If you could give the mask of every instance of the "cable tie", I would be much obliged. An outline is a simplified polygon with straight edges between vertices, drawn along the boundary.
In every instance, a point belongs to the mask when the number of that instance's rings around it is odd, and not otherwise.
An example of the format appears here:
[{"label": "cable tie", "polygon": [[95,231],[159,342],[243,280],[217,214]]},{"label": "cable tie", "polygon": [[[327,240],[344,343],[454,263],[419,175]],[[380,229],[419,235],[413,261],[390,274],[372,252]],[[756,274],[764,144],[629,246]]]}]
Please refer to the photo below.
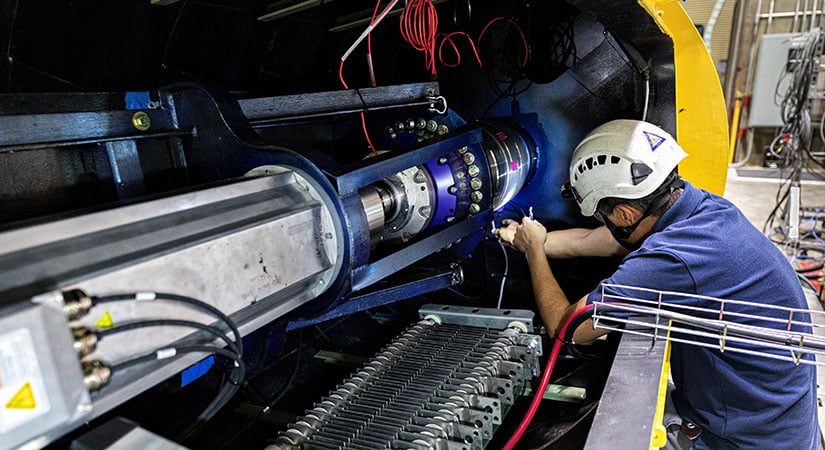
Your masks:
[{"label": "cable tie", "polygon": [[154,300],[157,298],[157,294],[153,292],[140,292],[135,294],[135,300],[140,301],[149,301]]},{"label": "cable tie", "polygon": [[165,359],[173,357],[177,354],[177,352],[175,348],[169,348],[165,349],[161,349],[157,351],[156,352],[157,359]]},{"label": "cable tie", "polygon": [[799,365],[801,361],[802,352],[804,339],[804,335],[800,335],[799,345],[799,349],[796,354],[795,357],[795,366],[799,366]]},{"label": "cable tie", "polygon": [[726,322],[723,327],[723,333],[721,338],[720,339],[720,352],[724,354],[725,344],[725,340],[727,333],[728,324]]}]

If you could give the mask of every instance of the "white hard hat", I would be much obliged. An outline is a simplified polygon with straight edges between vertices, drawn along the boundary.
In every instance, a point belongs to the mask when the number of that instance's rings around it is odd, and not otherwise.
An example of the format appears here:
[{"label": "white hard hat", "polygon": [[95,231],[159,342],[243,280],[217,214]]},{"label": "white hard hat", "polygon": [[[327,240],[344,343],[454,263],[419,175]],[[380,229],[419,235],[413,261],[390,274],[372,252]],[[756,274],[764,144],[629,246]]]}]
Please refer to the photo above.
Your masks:
[{"label": "white hard hat", "polygon": [[627,199],[639,199],[653,193],[668,177],[678,164],[687,154],[669,133],[650,123],[634,120],[614,120],[601,125],[589,133],[579,144],[573,152],[570,168],[570,186],[584,216],[592,216],[601,200],[608,197]]}]

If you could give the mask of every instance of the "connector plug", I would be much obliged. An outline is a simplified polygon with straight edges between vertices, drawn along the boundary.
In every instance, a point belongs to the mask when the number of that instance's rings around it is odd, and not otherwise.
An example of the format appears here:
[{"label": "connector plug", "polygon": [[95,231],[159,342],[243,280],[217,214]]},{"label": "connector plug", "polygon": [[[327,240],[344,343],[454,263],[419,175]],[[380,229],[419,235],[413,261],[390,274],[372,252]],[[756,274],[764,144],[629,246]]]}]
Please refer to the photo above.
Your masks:
[{"label": "connector plug", "polygon": [[93,305],[92,299],[83,290],[77,289],[67,290],[62,292],[64,304],[63,309],[67,317],[71,321],[76,320],[86,315]]},{"label": "connector plug", "polygon": [[83,381],[86,388],[90,393],[98,390],[104,386],[110,381],[112,373],[111,368],[101,361],[99,360],[94,360],[90,361],[85,361],[81,362],[81,365],[83,373]]},{"label": "connector plug", "polygon": [[87,327],[72,327],[72,332],[74,339],[73,347],[77,353],[78,357],[81,358],[91,353],[96,349],[96,345],[99,340],[97,334]]}]

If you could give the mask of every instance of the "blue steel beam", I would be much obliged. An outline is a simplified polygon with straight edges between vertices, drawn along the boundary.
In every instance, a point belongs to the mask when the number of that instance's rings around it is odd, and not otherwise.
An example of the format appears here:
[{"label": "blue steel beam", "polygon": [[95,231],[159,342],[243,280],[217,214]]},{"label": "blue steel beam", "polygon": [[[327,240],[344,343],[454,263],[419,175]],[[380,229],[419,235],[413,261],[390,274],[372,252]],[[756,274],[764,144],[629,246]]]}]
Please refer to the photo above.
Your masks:
[{"label": "blue steel beam", "polygon": [[414,166],[422,164],[460,148],[480,143],[482,139],[481,131],[477,128],[462,128],[454,132],[424,143],[419,146],[402,153],[393,152],[360,162],[354,166],[349,166],[341,172],[347,172],[340,175],[333,174],[339,195],[344,196],[356,192],[360,188],[379,181],[389,176]]},{"label": "blue steel beam", "polygon": [[403,248],[385,257],[366,266],[360,267],[355,269],[352,276],[352,290],[357,291],[370,285],[434,253],[457,240],[469,235],[487,225],[492,219],[491,211],[487,210],[469,218],[463,220],[430,236]]}]

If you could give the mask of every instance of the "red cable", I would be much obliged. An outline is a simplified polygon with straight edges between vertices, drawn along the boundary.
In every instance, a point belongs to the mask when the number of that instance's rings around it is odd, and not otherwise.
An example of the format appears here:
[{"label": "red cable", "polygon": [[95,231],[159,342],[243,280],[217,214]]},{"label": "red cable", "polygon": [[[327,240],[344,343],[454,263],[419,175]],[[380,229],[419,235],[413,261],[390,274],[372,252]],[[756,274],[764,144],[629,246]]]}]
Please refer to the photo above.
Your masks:
[{"label": "red cable", "polygon": [[[371,36],[371,32],[367,36],[367,60],[370,79],[371,86],[374,87],[377,85],[375,76],[373,62],[372,57]],[[374,26],[377,14],[380,6],[381,0],[377,0],[372,16],[370,23],[371,26]]]},{"label": "red cable", "polygon": [[399,23],[401,35],[414,49],[424,53],[426,68],[430,71],[432,75],[436,75],[436,65],[435,50],[438,19],[437,13],[431,0],[410,0],[404,10]]},{"label": "red cable", "polygon": [[[443,36],[438,51],[438,60],[443,65],[450,68],[457,67],[461,61],[461,55],[452,37],[456,35],[466,36],[478,64],[480,68],[483,67],[480,57],[475,44],[470,35],[465,32],[455,31]],[[448,63],[444,61],[443,54],[443,47],[445,42],[449,42],[455,52],[457,59],[455,63]]]},{"label": "red cable", "polygon": [[565,336],[567,328],[572,321],[581,314],[594,308],[594,305],[591,304],[577,310],[569,316],[558,333],[551,351],[548,361],[537,389],[527,412],[516,430],[503,447],[503,450],[512,450],[523,435],[533,418],[543,397],[548,384],[555,364],[561,349],[564,344],[562,337]]},{"label": "red cable", "polygon": [[377,156],[378,154],[372,142],[369,134],[367,128],[365,118],[365,113],[361,110],[360,114],[363,132],[367,142],[373,154],[373,155]]},{"label": "red cable", "polygon": [[[361,111],[360,114],[362,129],[364,133],[365,138],[372,153],[377,156],[378,154],[372,142],[367,129],[364,111]],[[339,74],[339,80],[344,88],[344,89],[348,90],[349,88],[343,76],[343,69],[345,61],[343,58],[340,62],[338,76]]]},{"label": "red cable", "polygon": [[341,84],[345,90],[348,90],[349,88],[343,77],[343,69],[345,61],[344,59],[340,60],[339,68],[338,72],[339,80]]},{"label": "red cable", "polygon": [[529,46],[526,37],[521,28],[513,19],[503,16],[499,16],[489,21],[483,28],[478,37],[476,44],[476,48],[481,48],[481,40],[491,25],[499,21],[504,20],[513,26],[518,32],[523,44],[524,54],[523,60],[521,66],[523,69],[527,65],[529,54]]}]

